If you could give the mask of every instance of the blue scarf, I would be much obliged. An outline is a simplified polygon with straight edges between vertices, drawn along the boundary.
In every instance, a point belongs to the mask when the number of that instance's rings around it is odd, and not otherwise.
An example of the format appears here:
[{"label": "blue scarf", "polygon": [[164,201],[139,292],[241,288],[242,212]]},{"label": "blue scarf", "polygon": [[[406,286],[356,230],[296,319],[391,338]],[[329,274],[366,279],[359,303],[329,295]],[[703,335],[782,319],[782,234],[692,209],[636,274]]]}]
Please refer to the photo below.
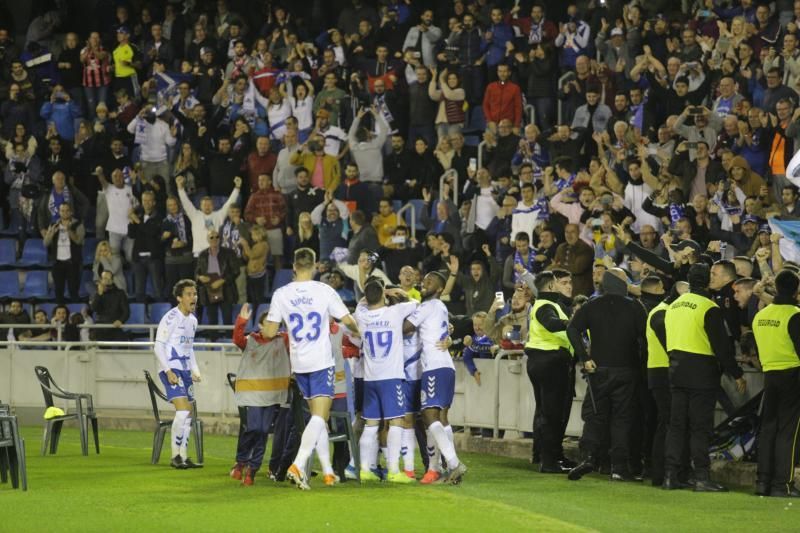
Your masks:
[{"label": "blue scarf", "polygon": [[60,194],[56,193],[55,188],[51,188],[51,193],[48,202],[48,207],[51,217],[51,223],[53,223],[59,219],[59,208],[62,203],[66,203],[71,204],[71,196],[68,187],[64,187],[63,192]]},{"label": "blue scarf", "polygon": [[669,217],[672,225],[674,226],[680,218],[683,218],[685,213],[685,208],[683,204],[670,203],[668,207],[669,211]]},{"label": "blue scarf", "polygon": [[185,220],[182,213],[178,213],[175,215],[168,215],[167,218],[175,227],[177,232],[177,237],[180,241],[184,242],[188,242],[185,223]]},{"label": "blue scarf", "polygon": [[568,179],[562,179],[560,178],[553,183],[557,188],[558,192],[560,192],[564,189],[572,186],[575,180],[576,176],[575,174],[571,174]]},{"label": "blue scarf", "polygon": [[[527,271],[531,272],[535,261],[536,250],[529,246],[528,259],[527,266],[523,261],[523,259],[519,251],[515,251],[514,258],[514,264],[517,265],[518,264],[523,266]],[[521,274],[514,269],[514,276],[515,282],[521,281]]]}]

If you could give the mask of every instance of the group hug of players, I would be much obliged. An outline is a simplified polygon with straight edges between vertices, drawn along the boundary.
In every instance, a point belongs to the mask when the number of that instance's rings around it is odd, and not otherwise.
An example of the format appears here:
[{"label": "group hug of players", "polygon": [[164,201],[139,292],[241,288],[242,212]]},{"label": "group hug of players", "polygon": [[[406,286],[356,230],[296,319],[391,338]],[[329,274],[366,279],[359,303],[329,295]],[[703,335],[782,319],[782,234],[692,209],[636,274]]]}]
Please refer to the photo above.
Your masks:
[{"label": "group hug of players", "polygon": [[[336,353],[348,352],[352,357],[355,403],[361,419],[360,463],[347,468],[363,482],[382,480],[406,484],[416,482],[414,465],[415,427],[418,414],[425,427],[429,467],[420,483],[460,483],[468,468],[458,459],[446,413],[454,397],[455,367],[447,349],[450,343],[448,311],[439,298],[447,279],[436,271],[423,278],[421,303],[409,299],[402,290],[384,287],[383,280],[369,277],[364,286],[364,297],[352,316],[334,289],[313,279],[317,261],[312,249],[301,249],[294,252],[294,281],[275,291],[269,310],[257,318],[258,329],[245,337],[244,330],[252,314],[247,304],[242,308],[234,330],[234,343],[243,350],[235,384],[236,402],[247,413],[230,476],[252,486],[264,459],[267,434],[287,404],[291,375],[309,410],[295,458],[286,471],[286,477],[302,490],[310,490],[308,466],[315,451],[323,472],[322,481],[327,487],[340,482],[331,465],[328,424],[337,382]],[[196,287],[189,281],[177,284],[174,292],[179,305],[162,318],[156,340],[156,354],[162,370],[160,377],[177,412],[172,434],[172,466],[176,468],[198,467],[186,455],[192,384],[200,378],[191,343],[197,322],[192,313],[196,304]],[[379,431],[382,422],[389,427],[385,435],[386,470],[378,469]]]}]

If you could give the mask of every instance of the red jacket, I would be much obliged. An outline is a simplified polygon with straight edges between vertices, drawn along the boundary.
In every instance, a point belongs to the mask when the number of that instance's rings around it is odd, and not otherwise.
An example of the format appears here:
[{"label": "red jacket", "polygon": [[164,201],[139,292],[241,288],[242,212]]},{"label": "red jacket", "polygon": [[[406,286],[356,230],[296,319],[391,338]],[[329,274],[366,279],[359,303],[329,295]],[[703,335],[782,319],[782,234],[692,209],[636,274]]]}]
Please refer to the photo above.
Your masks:
[{"label": "red jacket", "polygon": [[522,96],[520,88],[516,83],[509,81],[503,83],[496,81],[489,84],[485,92],[483,102],[483,111],[486,122],[492,122],[497,123],[503,119],[509,119],[514,127],[520,127],[522,120]]}]

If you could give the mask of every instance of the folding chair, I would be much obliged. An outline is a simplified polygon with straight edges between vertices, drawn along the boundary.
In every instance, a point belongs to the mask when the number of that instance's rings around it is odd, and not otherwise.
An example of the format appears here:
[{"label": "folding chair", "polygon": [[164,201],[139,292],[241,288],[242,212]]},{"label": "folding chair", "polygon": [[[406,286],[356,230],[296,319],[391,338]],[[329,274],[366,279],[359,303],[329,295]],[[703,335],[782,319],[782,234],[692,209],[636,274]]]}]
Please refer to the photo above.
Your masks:
[{"label": "folding chair", "polygon": [[82,455],[88,456],[88,421],[91,421],[96,452],[100,454],[97,417],[94,411],[92,395],[85,393],[73,393],[60,388],[53,379],[48,369],[42,366],[35,366],[35,372],[42,389],[46,407],[54,407],[53,397],[75,402],[76,412],[55,417],[45,420],[41,451],[42,456],[46,454],[49,441],[50,445],[50,454],[56,454],[61,431],[64,421],[74,419],[79,423]]},{"label": "folding chair", "polygon": [[[169,403],[167,397],[160,389],[151,376],[150,371],[144,370],[144,373],[147,384],[152,406],[155,421],[153,441],[153,447],[151,457],[151,464],[158,464],[162,450],[167,430],[171,427],[173,421],[162,420],[158,407],[158,402],[157,398]],[[192,419],[193,429],[195,436],[194,440],[198,464],[203,464],[203,422],[198,418],[197,413],[196,402],[192,401]]]},{"label": "folding chair", "polygon": [[21,437],[16,416],[12,416],[7,405],[0,404],[0,482],[7,483],[10,474],[12,488],[20,488],[20,482],[23,491],[27,491],[27,474],[24,441]]}]

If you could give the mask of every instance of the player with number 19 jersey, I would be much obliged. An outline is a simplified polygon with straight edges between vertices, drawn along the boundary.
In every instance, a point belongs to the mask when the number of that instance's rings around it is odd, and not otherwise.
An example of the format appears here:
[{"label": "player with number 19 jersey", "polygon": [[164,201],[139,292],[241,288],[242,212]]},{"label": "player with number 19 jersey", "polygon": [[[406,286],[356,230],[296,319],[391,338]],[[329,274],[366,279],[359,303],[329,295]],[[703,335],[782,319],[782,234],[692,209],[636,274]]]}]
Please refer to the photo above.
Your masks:
[{"label": "player with number 19 jersey", "polygon": [[310,373],[333,367],[335,363],[331,345],[329,323],[330,317],[340,320],[350,313],[335,290],[326,284],[316,281],[290,282],[276,291],[273,296],[268,313],[267,320],[278,323],[285,322],[289,334],[291,367],[294,373]]}]

